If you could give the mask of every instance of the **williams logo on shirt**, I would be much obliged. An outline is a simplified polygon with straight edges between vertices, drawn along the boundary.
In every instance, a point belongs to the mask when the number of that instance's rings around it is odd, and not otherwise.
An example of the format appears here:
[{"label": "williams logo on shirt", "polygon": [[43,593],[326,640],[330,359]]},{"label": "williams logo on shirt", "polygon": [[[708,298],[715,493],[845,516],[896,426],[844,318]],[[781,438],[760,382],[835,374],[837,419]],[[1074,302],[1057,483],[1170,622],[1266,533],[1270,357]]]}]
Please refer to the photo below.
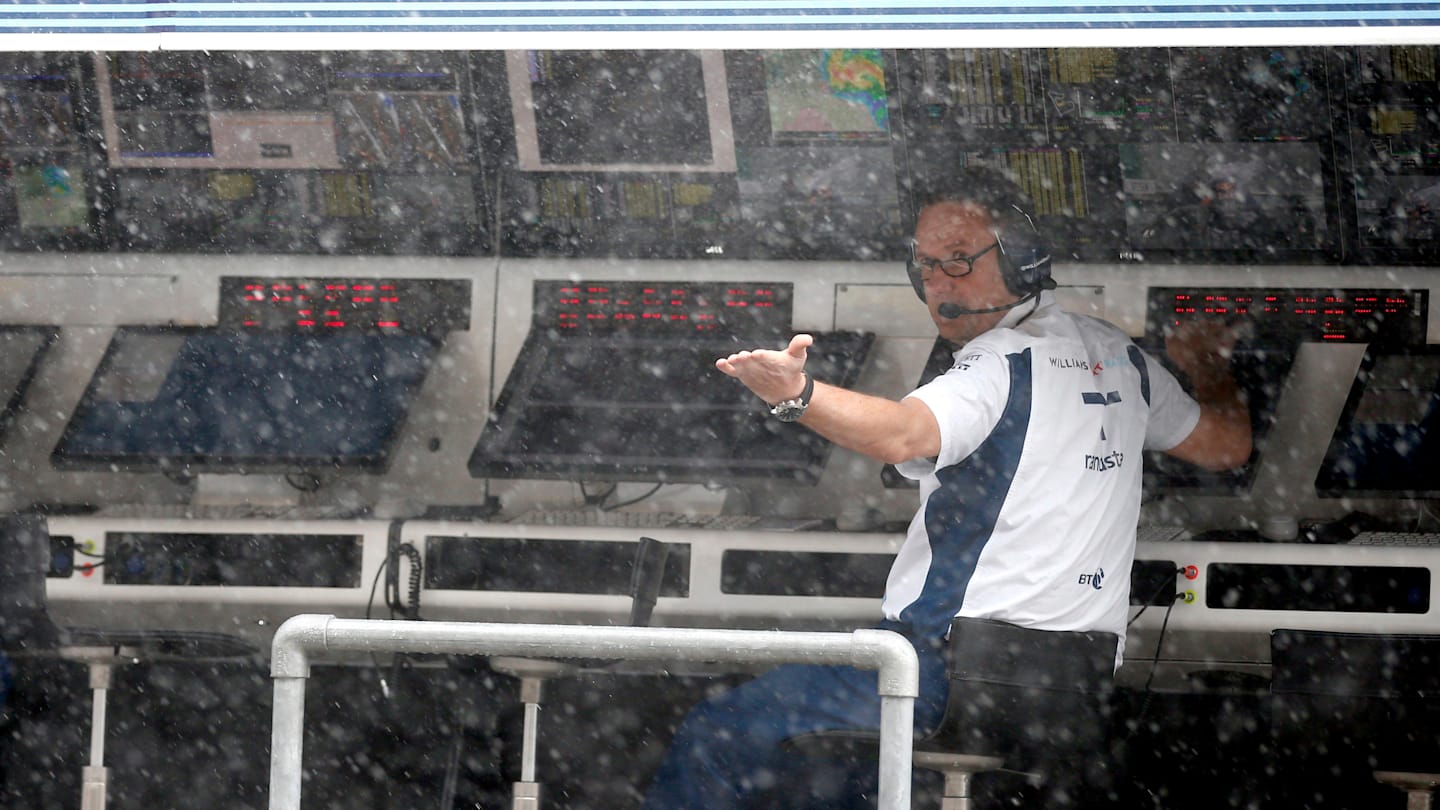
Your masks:
[{"label": "williams logo on shirt", "polygon": [[1103,580],[1105,575],[1103,568],[1098,568],[1092,573],[1085,573],[1080,575],[1078,579],[1078,584],[1091,586],[1093,589],[1098,590],[1102,589]]},{"label": "williams logo on shirt", "polygon": [[1068,369],[1072,368],[1084,370],[1089,370],[1091,367],[1089,362],[1082,358],[1064,358],[1050,357],[1048,362],[1053,368]]}]

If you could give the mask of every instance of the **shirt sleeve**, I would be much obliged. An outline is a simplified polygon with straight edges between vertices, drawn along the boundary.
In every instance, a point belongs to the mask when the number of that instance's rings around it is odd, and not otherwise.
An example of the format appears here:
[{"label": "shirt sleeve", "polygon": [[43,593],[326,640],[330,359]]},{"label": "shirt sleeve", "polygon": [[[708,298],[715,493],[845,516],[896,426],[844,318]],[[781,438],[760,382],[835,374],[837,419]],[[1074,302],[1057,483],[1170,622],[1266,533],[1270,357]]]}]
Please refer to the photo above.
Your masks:
[{"label": "shirt sleeve", "polygon": [[1200,406],[1183,388],[1173,375],[1158,361],[1141,351],[1145,366],[1141,371],[1148,379],[1150,394],[1150,415],[1147,426],[1145,445],[1146,449],[1162,451],[1170,450],[1190,436],[1198,423],[1200,415]]},{"label": "shirt sleeve", "polygon": [[972,348],[973,344],[962,349],[952,369],[906,396],[923,402],[936,418],[940,432],[940,451],[938,457],[915,459],[896,465],[896,469],[908,478],[919,479],[941,468],[955,464],[967,457],[988,437],[998,423],[1007,403],[1010,381],[1009,364],[999,353],[987,347]]}]

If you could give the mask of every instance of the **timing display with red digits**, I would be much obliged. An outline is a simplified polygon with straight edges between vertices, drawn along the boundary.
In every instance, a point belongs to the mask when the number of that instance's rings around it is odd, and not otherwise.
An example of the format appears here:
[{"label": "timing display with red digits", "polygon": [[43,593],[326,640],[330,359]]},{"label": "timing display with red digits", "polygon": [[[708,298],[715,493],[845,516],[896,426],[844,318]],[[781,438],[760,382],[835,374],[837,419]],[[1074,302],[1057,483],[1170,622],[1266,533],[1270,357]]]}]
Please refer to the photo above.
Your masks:
[{"label": "timing display with red digits", "polygon": [[534,325],[563,332],[696,333],[736,334],[757,331],[784,331],[790,329],[793,287],[783,283],[602,281],[537,281],[535,285]]},{"label": "timing display with red digits", "polygon": [[1381,339],[1405,343],[1424,343],[1427,320],[1427,291],[1394,289],[1150,288],[1149,293],[1146,334],[1158,337],[1165,327],[1192,320],[1218,320],[1251,328],[1256,336],[1327,342],[1366,342]]},{"label": "timing display with red digits", "polygon": [[338,331],[436,333],[468,328],[470,293],[469,281],[438,279],[272,278],[254,277],[226,277],[221,279],[219,325],[228,328],[313,332]]}]

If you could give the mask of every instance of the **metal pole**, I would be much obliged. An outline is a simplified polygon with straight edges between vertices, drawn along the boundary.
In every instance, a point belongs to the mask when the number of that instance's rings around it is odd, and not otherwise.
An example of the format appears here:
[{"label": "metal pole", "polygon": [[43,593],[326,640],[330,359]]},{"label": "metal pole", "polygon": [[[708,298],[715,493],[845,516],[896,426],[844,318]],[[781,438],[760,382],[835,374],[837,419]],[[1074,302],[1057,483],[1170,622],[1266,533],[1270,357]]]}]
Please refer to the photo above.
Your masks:
[{"label": "metal pole", "polygon": [[[911,800],[913,727],[914,717],[914,697],[882,696],[879,758],[878,809],[883,810],[908,810]],[[891,797],[887,805],[886,796]]]},{"label": "metal pole", "polygon": [[306,677],[274,677],[274,687],[271,761],[270,808],[299,808],[302,776],[302,754]]},{"label": "metal pole", "polygon": [[302,774],[302,753],[306,682],[310,675],[309,651],[325,649],[324,626],[329,617],[309,617],[304,621],[290,621],[281,626],[273,640],[271,666],[274,689],[272,708],[272,727],[270,807],[299,809],[300,805]]},{"label": "metal pole", "polygon": [[[106,724],[108,690],[110,686],[112,668],[110,661],[88,660],[89,683],[92,691],[92,716],[90,750],[90,764],[82,769],[82,787],[81,810],[105,810],[107,802],[108,778],[108,769],[104,764],[104,743]],[[100,654],[114,655],[114,651],[104,650]]]},{"label": "metal pole", "polygon": [[[524,701],[524,725],[522,735],[522,754],[521,781],[528,782],[535,782],[535,772],[537,748],[538,726],[538,700]],[[538,689],[538,682],[534,685]]]},{"label": "metal pole", "polygon": [[305,679],[309,677],[309,652],[318,651],[406,652],[565,658],[605,658],[659,662],[794,663],[845,665],[878,671],[877,690],[882,697],[879,810],[909,810],[914,698],[918,695],[918,660],[912,646],[900,634],[879,630],[859,630],[849,633],[719,630],[711,629],[355,620],[308,614],[293,617],[280,627],[272,643],[272,676],[275,680],[270,810],[299,810]]},{"label": "metal pole", "polygon": [[522,733],[522,759],[520,780],[513,785],[512,810],[539,810],[541,798],[540,786],[536,779],[539,710],[542,697],[543,681],[540,677],[528,676],[521,678],[520,698],[524,706],[524,723]]}]

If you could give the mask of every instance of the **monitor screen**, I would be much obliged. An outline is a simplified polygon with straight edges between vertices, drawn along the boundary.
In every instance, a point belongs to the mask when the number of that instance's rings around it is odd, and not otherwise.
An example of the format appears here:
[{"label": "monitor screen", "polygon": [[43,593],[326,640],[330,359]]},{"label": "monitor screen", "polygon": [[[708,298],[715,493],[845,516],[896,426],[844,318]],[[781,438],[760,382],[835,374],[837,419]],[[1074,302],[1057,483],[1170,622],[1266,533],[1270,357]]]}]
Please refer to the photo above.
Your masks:
[{"label": "monitor screen", "polygon": [[887,140],[890,128],[888,93],[883,52],[877,49],[830,49],[826,50],[776,50],[764,52],[762,56],[770,131],[774,140],[808,139]]},{"label": "monitor screen", "polygon": [[19,164],[12,167],[11,176],[20,227],[27,229],[39,229],[84,230],[88,225],[91,205],[87,197],[86,173],[80,158],[58,157],[38,163]]},{"label": "monitor screen", "polygon": [[383,472],[414,397],[428,370],[439,343],[425,335],[340,332],[315,334],[187,328],[122,327],[117,330],[52,455],[52,463],[60,469],[161,471],[181,473],[224,472],[307,472],[336,467],[366,472]]},{"label": "monitor screen", "polygon": [[1405,346],[1371,344],[1363,358],[1316,479],[1316,492],[1324,498],[1366,495],[1432,497],[1440,493],[1440,407],[1440,345]]},{"label": "monitor screen", "polygon": [[1120,162],[1126,198],[1127,241],[1136,249],[1156,251],[1318,251],[1334,243],[1336,235],[1329,230],[1324,182],[1324,152],[1317,144],[1295,142],[1244,144],[1125,144],[1120,147]]},{"label": "monitor screen", "polygon": [[[903,156],[901,184],[919,186],[969,164],[990,165],[1010,172],[1027,195],[1056,256],[1103,263],[1118,261],[1312,262],[1337,255],[1346,243],[1341,211],[1347,204],[1343,119],[1331,54],[1340,50],[1298,47],[1234,48],[905,48],[891,53],[894,140]],[[1371,159],[1366,165],[1390,168],[1395,163]],[[1348,142],[1364,143],[1368,133],[1354,133]],[[1391,87],[1376,94],[1388,99]]]},{"label": "monitor screen", "polygon": [[3,436],[18,412],[26,392],[46,351],[55,341],[57,332],[54,326],[5,325],[0,327],[0,436]]},{"label": "monitor screen", "polygon": [[555,171],[734,172],[735,156],[723,54],[717,51],[509,51],[506,58],[519,169],[530,171]]},{"label": "monitor screen", "polygon": [[[529,335],[468,463],[474,477],[628,480],[673,483],[723,483],[745,479],[786,479],[808,484],[819,481],[831,444],[806,428],[776,421],[747,389],[715,368],[715,359],[759,344],[730,334],[596,333],[584,336],[535,327]],[[806,369],[817,379],[848,386],[857,378],[874,338],[870,332],[816,333]]]},{"label": "monitor screen", "polygon": [[1158,452],[1147,452],[1145,478],[1147,494],[1180,493],[1223,496],[1248,489],[1254,479],[1265,437],[1277,416],[1278,401],[1302,342],[1337,343],[1377,340],[1400,343],[1422,340],[1428,317],[1428,298],[1424,292],[1395,289],[1207,288],[1151,287],[1147,295],[1146,335],[1140,342],[1151,356],[1168,367],[1185,386],[1186,378],[1172,367],[1164,350],[1165,329],[1186,321],[1206,321],[1226,323],[1236,330],[1237,338],[1230,369],[1250,410],[1252,435],[1256,447],[1248,463],[1235,470],[1213,473]]}]

